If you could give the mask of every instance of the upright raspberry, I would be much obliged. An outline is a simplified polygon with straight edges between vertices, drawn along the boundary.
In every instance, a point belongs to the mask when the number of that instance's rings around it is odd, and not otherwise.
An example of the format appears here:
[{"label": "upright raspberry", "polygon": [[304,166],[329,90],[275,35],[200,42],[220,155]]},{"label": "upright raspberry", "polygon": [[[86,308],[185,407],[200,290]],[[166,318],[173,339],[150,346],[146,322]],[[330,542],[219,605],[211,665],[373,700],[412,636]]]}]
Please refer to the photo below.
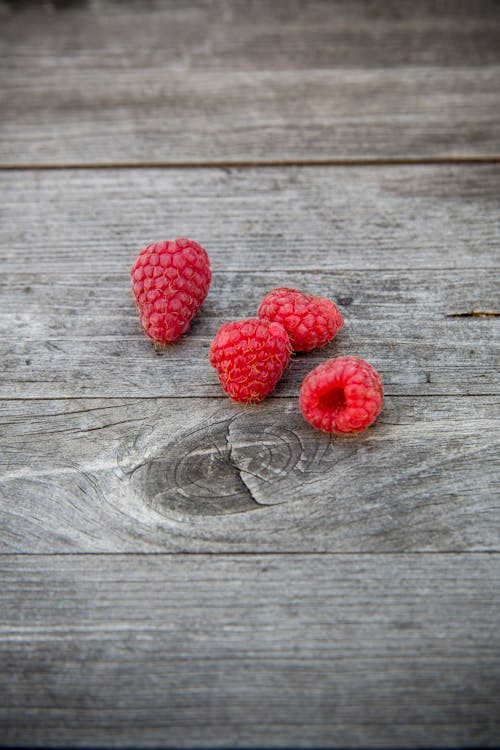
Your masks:
[{"label": "upright raspberry", "polygon": [[175,341],[188,330],[191,321],[201,306],[208,292],[211,280],[211,272],[208,254],[197,242],[184,238],[179,238],[173,241],[162,241],[148,245],[139,254],[131,270],[132,286],[142,325],[147,336],[157,344],[167,344]]},{"label": "upright raspberry", "polygon": [[340,434],[360,432],[372,424],[382,409],[383,399],[383,388],[380,375],[369,363],[356,357],[345,356],[328,360],[311,371],[304,380],[300,390],[299,405],[305,419],[320,430]]},{"label": "upright raspberry", "polygon": [[265,398],[274,388],[289,361],[291,350],[289,339],[285,329],[279,324],[255,318],[225,323],[220,327],[210,347],[210,362],[216,370],[223,389],[234,401],[245,402],[257,402]]},{"label": "upright raspberry", "polygon": [[290,288],[276,288],[267,294],[262,301],[258,310],[259,317],[281,323],[287,331],[294,351],[308,351],[326,344],[335,336],[343,324],[343,317],[333,302],[323,297],[308,296],[301,292]]}]

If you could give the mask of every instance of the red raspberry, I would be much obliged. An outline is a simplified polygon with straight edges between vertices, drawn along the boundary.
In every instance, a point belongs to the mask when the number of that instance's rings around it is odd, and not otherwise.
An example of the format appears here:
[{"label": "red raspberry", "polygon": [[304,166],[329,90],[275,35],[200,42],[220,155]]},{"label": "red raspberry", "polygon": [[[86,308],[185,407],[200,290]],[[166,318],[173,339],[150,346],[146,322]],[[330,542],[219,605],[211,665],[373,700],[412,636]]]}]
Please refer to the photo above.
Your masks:
[{"label": "red raspberry", "polygon": [[382,409],[383,389],[381,378],[377,371],[367,362],[357,357],[342,356],[326,361],[308,374],[302,383],[299,399],[300,408],[305,419],[318,429],[339,434],[360,432],[371,425]]},{"label": "red raspberry", "polygon": [[234,401],[245,402],[257,402],[265,398],[274,388],[290,359],[291,348],[287,333],[282,325],[257,318],[227,322],[220,327],[210,347],[210,362],[216,370],[223,389]]},{"label": "red raspberry", "polygon": [[197,242],[184,238],[179,238],[173,241],[164,241],[150,244],[140,252],[131,270],[132,286],[144,331],[157,344],[167,344],[175,341],[186,332],[192,319],[201,306],[208,292],[211,279],[210,261],[206,252]]},{"label": "red raspberry", "polygon": [[343,324],[343,317],[333,302],[323,297],[308,296],[297,290],[286,288],[276,288],[267,294],[262,301],[258,310],[259,317],[281,323],[286,329],[294,351],[308,351],[326,344],[335,336]]}]

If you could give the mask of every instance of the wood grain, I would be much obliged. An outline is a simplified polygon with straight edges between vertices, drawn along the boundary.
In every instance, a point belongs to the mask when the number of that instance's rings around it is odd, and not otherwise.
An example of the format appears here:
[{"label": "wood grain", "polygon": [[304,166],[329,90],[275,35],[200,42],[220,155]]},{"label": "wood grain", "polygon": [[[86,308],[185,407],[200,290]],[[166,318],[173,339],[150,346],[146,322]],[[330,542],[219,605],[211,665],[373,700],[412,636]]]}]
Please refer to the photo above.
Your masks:
[{"label": "wood grain", "polygon": [[[224,321],[254,316],[264,294],[272,288],[283,286],[299,288],[311,294],[326,295],[336,303],[345,316],[345,326],[337,340],[339,344],[346,335],[367,338],[374,326],[379,326],[381,341],[398,327],[403,340],[418,326],[447,325],[446,337],[450,342],[481,330],[495,329],[495,320],[466,320],[472,312],[500,313],[500,271],[493,268],[352,271],[343,269],[318,272],[281,269],[228,271],[218,267],[214,273],[208,297],[190,329],[189,339],[213,336]],[[106,273],[97,280],[95,272],[74,271],[0,273],[0,297],[2,308],[0,332],[6,339],[15,339],[21,329],[26,340],[48,340],[108,338],[111,345],[117,336],[134,337],[140,332],[139,319],[130,289],[129,271]]]},{"label": "wood grain", "polygon": [[0,189],[4,198],[0,207],[0,271],[41,274],[55,271],[77,276],[85,272],[101,275],[109,273],[127,273],[137,253],[147,242],[179,236],[194,237],[208,249],[215,271],[254,270],[365,270],[496,268],[498,248],[498,190],[500,165],[434,166],[392,166],[231,169],[155,169],[31,171],[0,172]]},{"label": "wood grain", "polygon": [[473,5],[462,0],[422,0],[418,3],[390,1],[375,5],[367,0],[301,2],[297,0],[254,0],[250,3],[239,0],[193,0],[187,4],[164,0],[137,0],[88,2],[80,0],[60,0],[42,4],[4,0],[0,6],[2,61],[8,71],[30,73],[64,67],[70,73],[81,68],[96,72],[156,66],[165,70],[264,70],[416,66],[485,65],[499,63],[500,12],[496,0],[475,0]]},{"label": "wood grain", "polygon": [[375,747],[456,746],[497,747],[500,731],[497,696],[500,685],[499,635],[498,630],[500,559],[499,555],[313,555],[308,558],[273,554],[265,556],[126,556],[0,557],[0,646],[2,659],[0,722],[3,743],[10,746],[273,747],[330,746]]},{"label": "wood grain", "polygon": [[497,4],[486,0],[470,5],[453,3],[391,4],[375,7],[370,3],[280,3],[197,3],[186,5],[143,3],[140,16],[130,3],[72,4],[62,12],[54,12],[54,4],[33,5],[16,12],[16,4],[3,3],[1,104],[2,108],[0,163],[10,165],[253,162],[376,159],[483,158],[500,156],[500,131],[498,127],[500,14]]},{"label": "wood grain", "polygon": [[[186,336],[159,356],[154,351],[153,346],[135,323],[136,335],[117,333],[113,336],[72,339],[70,330],[64,338],[57,336],[43,339],[9,336],[8,340],[0,343],[0,354],[3,366],[0,375],[0,398],[120,397],[127,396],[223,397],[216,375],[207,360],[212,336]],[[296,396],[301,382],[308,372],[328,357],[355,354],[370,361],[381,373],[388,395],[484,395],[497,393],[498,387],[498,318],[468,318],[426,323],[423,330],[421,321],[408,319],[381,326],[377,323],[349,322],[349,327],[324,349],[295,357],[276,389],[276,396]]]},{"label": "wood grain", "polygon": [[334,439],[309,427],[299,414],[296,399],[271,399],[253,408],[232,404],[226,399],[147,399],[10,401],[2,403],[0,483],[0,549],[5,552],[272,551],[331,551],[356,552],[500,550],[498,527],[500,516],[496,469],[498,402],[495,397],[387,397],[382,415],[368,432],[354,439]]},{"label": "wood grain", "polygon": [[225,72],[166,72],[161,69],[131,69],[95,72],[82,69],[68,77],[66,70],[44,71],[29,76],[7,76],[0,94],[3,115],[0,130],[0,163],[6,166],[61,165],[219,164],[334,161],[500,158],[500,128],[497,115],[500,98],[500,65],[476,68],[288,71]]},{"label": "wood grain", "polygon": [[[52,0],[42,3],[0,0],[0,619],[0,745],[7,747],[437,747],[497,747],[500,743],[498,409],[498,189],[500,173],[500,5],[493,0],[404,2],[264,0],[175,3],[171,0]],[[337,340],[321,352],[295,358],[273,398],[253,408],[234,405],[223,395],[206,358],[211,337],[222,320],[253,314],[264,291],[282,284],[334,297],[347,321]],[[127,272],[138,250],[150,240],[190,235],[207,247],[215,270],[211,292],[188,337],[158,357],[139,329]],[[356,439],[335,439],[311,429],[299,415],[296,396],[303,376],[322,359],[340,353],[364,355],[381,371],[386,389],[385,409],[371,429]]]},{"label": "wood grain", "polygon": [[381,372],[388,395],[477,394],[495,393],[498,388],[498,318],[467,315],[472,311],[499,311],[499,278],[496,270],[445,270],[348,272],[227,272],[217,271],[208,298],[188,335],[158,356],[141,330],[134,302],[130,293],[128,272],[104,275],[96,282],[95,273],[24,273],[0,274],[0,298],[4,312],[0,323],[2,368],[0,375],[0,395],[5,398],[24,398],[89,396],[199,396],[224,397],[207,357],[210,343],[219,326],[229,318],[236,319],[255,315],[262,295],[272,287],[289,285],[333,298],[345,316],[345,325],[334,341],[324,349],[296,357],[276,391],[278,396],[297,395],[300,384],[309,370],[328,357],[355,352],[373,362]]},{"label": "wood grain", "polygon": [[[219,386],[206,358],[211,338],[223,321],[255,314],[262,295],[273,286],[296,286],[333,297],[345,314],[346,326],[334,343],[324,350],[296,360],[277,395],[295,395],[305,373],[326,356],[354,352],[372,361],[381,370],[388,394],[487,394],[496,392],[498,380],[497,318],[457,317],[475,311],[499,312],[497,260],[495,255],[499,167],[483,166],[464,169],[447,167],[335,168],[230,170],[150,170],[14,173],[3,177],[8,187],[0,240],[2,320],[0,393],[2,397],[125,396],[221,396]],[[151,238],[151,226],[159,236],[174,236],[186,229],[209,249],[214,269],[213,287],[190,335],[158,359],[141,333],[129,287],[128,270],[139,247]],[[181,218],[181,227],[161,224],[163,216]]]},{"label": "wood grain", "polygon": [[[498,549],[494,460],[494,395],[498,389],[498,318],[458,317],[476,310],[498,310],[498,275],[495,268],[498,166],[446,166],[227,170],[127,170],[3,173],[7,184],[1,252],[2,336],[0,389],[5,426],[2,490],[3,549],[27,552],[185,550],[292,551],[481,550]],[[273,399],[253,410],[234,406],[224,396],[206,359],[211,338],[224,319],[253,315],[263,292],[277,285],[294,285],[334,297],[345,314],[346,327],[326,350],[295,358]],[[190,335],[158,357],[140,331],[129,287],[128,267],[153,226],[160,237],[180,235],[171,217],[180,218],[208,248],[214,264],[213,288]],[[355,353],[372,361],[383,376],[387,397],[385,413],[361,442],[333,441],[309,429],[298,415],[296,399],[302,378],[317,362],[339,353]],[[22,447],[30,445],[29,463]]]}]

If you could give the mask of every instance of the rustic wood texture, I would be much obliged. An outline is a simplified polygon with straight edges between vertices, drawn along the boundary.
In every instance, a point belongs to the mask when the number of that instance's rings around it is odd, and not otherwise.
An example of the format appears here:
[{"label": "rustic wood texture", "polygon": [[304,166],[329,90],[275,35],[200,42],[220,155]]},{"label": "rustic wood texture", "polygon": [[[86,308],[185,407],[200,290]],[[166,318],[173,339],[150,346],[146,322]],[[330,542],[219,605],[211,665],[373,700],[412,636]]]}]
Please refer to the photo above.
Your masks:
[{"label": "rustic wood texture", "polygon": [[1,120],[0,163],[6,165],[99,164],[299,161],[438,158],[500,158],[500,131],[498,120],[500,41],[500,10],[496,2],[454,3],[332,3],[261,2],[253,3],[184,4],[141,2],[140,11],[135,3],[69,3],[30,4],[2,3],[1,31],[3,74],[0,86]]},{"label": "rustic wood texture", "polygon": [[[461,167],[440,166],[411,167],[307,168],[232,170],[134,170],[4,173],[4,220],[0,234],[2,322],[0,396],[10,398],[45,398],[80,396],[221,396],[220,388],[207,360],[209,342],[223,321],[255,314],[261,295],[274,286],[295,285],[334,297],[346,316],[346,327],[328,348],[297,359],[277,390],[277,395],[296,395],[303,376],[325,356],[356,352],[380,368],[388,395],[494,394],[498,384],[498,318],[459,317],[474,312],[500,312],[496,260],[498,206],[497,195],[500,167],[490,165]],[[215,266],[213,287],[190,335],[157,358],[140,330],[127,274],[138,248],[156,236],[173,236],[177,221],[181,231],[204,242]]]},{"label": "rustic wood texture", "polygon": [[500,17],[497,0],[476,0],[472,6],[467,0],[421,0],[417,3],[395,0],[372,4],[369,0],[315,0],[309,3],[298,0],[251,0],[220,0],[216,3],[204,0],[181,3],[171,0],[56,0],[40,3],[23,0],[2,0],[2,61],[10,73],[21,68],[31,76],[41,67],[48,70],[64,67],[70,71],[81,68],[99,72],[101,68],[118,70],[127,67],[150,68],[152,64],[168,70],[238,69],[245,70],[358,68],[412,66],[492,65],[500,63]]},{"label": "rustic wood texture", "polygon": [[498,627],[500,555],[366,555],[256,556],[126,556],[0,557],[0,638],[3,740],[7,745],[143,747],[402,747],[427,746],[432,736],[432,747],[493,747],[499,744],[500,641]]},{"label": "rustic wood texture", "polygon": [[[0,0],[0,706],[0,747],[354,747],[499,747],[500,514],[498,424],[499,316],[500,5],[493,0],[404,2],[264,0],[177,3],[170,0]],[[254,314],[263,292],[280,284],[333,297],[346,319],[337,339],[320,352],[295,357],[272,398],[251,408],[226,399],[207,360],[209,342],[222,321]],[[141,332],[129,286],[128,270],[138,250],[150,240],[194,236],[208,249],[215,273],[210,293],[189,334],[159,357]],[[296,400],[302,377],[324,358],[342,353],[362,355],[380,369],[386,390],[384,410],[373,426],[358,438],[334,438],[311,429],[300,416]]]},{"label": "rustic wood texture", "polygon": [[[498,386],[498,317],[467,316],[468,311],[493,311],[497,295],[498,273],[464,269],[444,272],[373,272],[368,283],[366,274],[345,272],[316,274],[289,272],[268,274],[248,273],[220,274],[189,335],[160,353],[155,353],[152,343],[144,337],[132,296],[128,293],[129,275],[107,276],[96,304],[95,276],[52,276],[14,275],[0,280],[7,291],[0,296],[8,312],[3,317],[3,340],[0,346],[3,367],[0,376],[0,397],[9,398],[140,396],[223,396],[216,376],[208,361],[209,345],[219,326],[229,317],[235,319],[255,315],[262,294],[274,286],[294,285],[319,294],[327,289],[345,315],[345,326],[331,344],[308,355],[296,355],[275,392],[277,396],[297,394],[301,381],[310,370],[327,357],[352,353],[370,359],[382,374],[387,395],[478,395],[495,393]],[[465,280],[470,291],[459,296]],[[51,302],[60,287],[61,293],[56,302]]]},{"label": "rustic wood texture", "polygon": [[500,158],[500,129],[497,106],[500,95],[500,65],[486,68],[427,70],[378,70],[243,72],[198,72],[182,73],[145,70],[103,71],[97,76],[82,70],[68,78],[64,71],[42,72],[25,83],[24,77],[8,76],[0,101],[3,114],[0,130],[0,163],[4,165],[131,165],[144,163],[169,165],[198,164],[208,161],[221,164],[372,160],[457,159]]},{"label": "rustic wood texture", "polygon": [[[262,168],[252,169],[146,169],[118,170],[8,171],[0,173],[3,200],[0,206],[0,271],[43,273],[57,271],[79,275],[84,272],[103,274],[128,271],[136,255],[145,244],[163,237],[191,236],[203,243],[209,251],[216,274],[231,270],[310,270],[320,274],[325,270],[396,270],[490,268],[498,267],[498,186],[500,182],[500,165],[421,165],[415,166]],[[464,283],[464,294],[471,295]]]},{"label": "rustic wood texture", "polygon": [[254,408],[231,404],[227,399],[79,399],[3,402],[0,447],[0,552],[40,552],[257,551],[336,552],[500,550],[496,460],[498,453],[498,400],[493,397],[386,397],[385,409],[374,427],[361,437],[334,439],[307,426],[299,414],[296,399],[272,399]]}]

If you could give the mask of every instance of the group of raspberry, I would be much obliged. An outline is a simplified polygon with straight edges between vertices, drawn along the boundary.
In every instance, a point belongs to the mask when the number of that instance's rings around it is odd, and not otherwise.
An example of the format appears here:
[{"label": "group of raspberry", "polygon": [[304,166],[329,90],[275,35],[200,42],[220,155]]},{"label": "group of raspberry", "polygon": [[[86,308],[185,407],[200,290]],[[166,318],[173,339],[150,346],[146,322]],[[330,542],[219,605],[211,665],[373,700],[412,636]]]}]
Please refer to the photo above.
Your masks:
[{"label": "group of raspberry", "polygon": [[[343,318],[334,303],[324,297],[310,297],[296,290],[277,287],[263,298],[255,317],[225,323],[219,329],[210,347],[210,362],[216,370],[223,390],[235,401],[249,403],[261,401],[273,390],[289,362],[292,353],[310,351],[331,341],[343,325]],[[144,331],[159,346],[175,342],[188,329],[192,319],[201,306],[208,292],[212,276],[208,254],[197,242],[184,238],[150,244],[140,252],[131,270],[132,286]],[[361,432],[373,422],[382,409],[383,387],[379,373],[367,362],[357,357],[342,356],[325,361],[305,377],[300,390],[299,405],[305,419],[315,427],[327,432],[341,434]]]}]

